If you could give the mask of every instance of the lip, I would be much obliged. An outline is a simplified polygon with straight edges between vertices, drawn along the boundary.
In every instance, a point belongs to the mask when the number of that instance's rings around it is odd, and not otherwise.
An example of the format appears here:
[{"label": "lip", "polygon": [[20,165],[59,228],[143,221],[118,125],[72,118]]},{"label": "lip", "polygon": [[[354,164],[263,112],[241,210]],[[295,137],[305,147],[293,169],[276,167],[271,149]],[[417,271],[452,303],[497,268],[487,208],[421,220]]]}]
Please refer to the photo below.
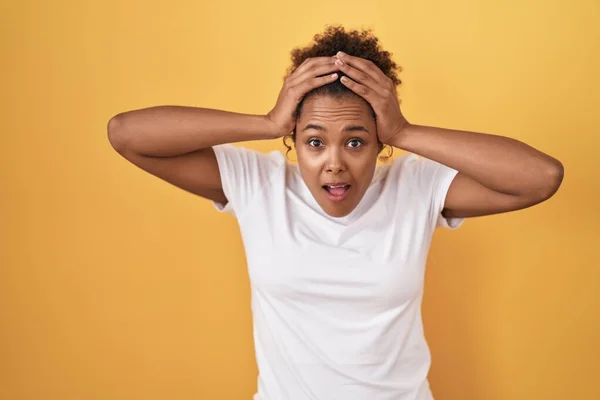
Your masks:
[{"label": "lip", "polygon": [[323,186],[343,186],[347,185],[350,186],[350,184],[346,182],[327,182],[322,185]]},{"label": "lip", "polygon": [[337,203],[341,202],[347,198],[353,187],[353,186],[346,183],[340,183],[328,183],[322,186],[328,186],[347,185],[348,187],[344,192],[343,194],[339,195],[335,195],[331,193],[324,187],[322,187],[326,195],[329,200],[335,203]]}]

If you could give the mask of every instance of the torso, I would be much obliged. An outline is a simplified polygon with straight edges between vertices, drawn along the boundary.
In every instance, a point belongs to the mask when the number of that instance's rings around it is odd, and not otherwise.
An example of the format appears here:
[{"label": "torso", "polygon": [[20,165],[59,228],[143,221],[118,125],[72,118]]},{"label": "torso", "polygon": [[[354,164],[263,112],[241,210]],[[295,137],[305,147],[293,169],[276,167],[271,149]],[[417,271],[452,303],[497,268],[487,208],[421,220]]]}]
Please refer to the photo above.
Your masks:
[{"label": "torso", "polygon": [[435,223],[429,208],[408,184],[403,184],[402,165],[407,159],[378,167],[372,183],[358,207],[348,217],[331,218],[322,211],[303,182],[295,165],[284,164],[239,220],[245,247],[251,284],[257,358],[260,372],[258,400],[283,399],[430,399],[426,377],[431,359],[423,333],[420,312],[426,258]]}]

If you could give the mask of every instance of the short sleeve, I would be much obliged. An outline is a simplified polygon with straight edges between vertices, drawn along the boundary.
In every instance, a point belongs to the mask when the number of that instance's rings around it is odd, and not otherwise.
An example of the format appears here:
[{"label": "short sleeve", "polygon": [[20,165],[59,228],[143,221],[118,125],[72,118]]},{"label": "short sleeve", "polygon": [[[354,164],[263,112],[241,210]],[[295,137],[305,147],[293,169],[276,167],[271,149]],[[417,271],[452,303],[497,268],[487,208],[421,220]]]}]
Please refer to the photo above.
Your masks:
[{"label": "short sleeve", "polygon": [[269,182],[276,168],[281,165],[281,156],[280,152],[263,153],[250,149],[229,144],[212,146],[218,163],[223,191],[228,201],[225,205],[218,202],[213,202],[214,207],[221,212],[227,212],[239,218],[245,211],[260,192]]},{"label": "short sleeve", "polygon": [[429,195],[431,200],[431,218],[435,221],[436,227],[442,227],[450,229],[456,229],[462,225],[464,218],[446,218],[441,215],[444,208],[447,194],[451,184],[458,173],[458,171],[435,161],[425,158],[419,157],[417,162],[418,164],[420,186],[424,188]]}]

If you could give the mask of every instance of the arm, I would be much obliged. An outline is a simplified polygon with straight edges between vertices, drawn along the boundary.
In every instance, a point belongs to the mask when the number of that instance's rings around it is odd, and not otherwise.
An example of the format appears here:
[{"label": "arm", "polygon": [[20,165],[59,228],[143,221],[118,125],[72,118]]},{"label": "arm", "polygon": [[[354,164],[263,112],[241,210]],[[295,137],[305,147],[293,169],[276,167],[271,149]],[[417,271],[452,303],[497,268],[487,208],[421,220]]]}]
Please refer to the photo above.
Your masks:
[{"label": "arm", "polygon": [[395,87],[392,81],[370,61],[338,52],[336,65],[348,76],[340,78],[342,83],[369,102],[377,115],[377,133],[380,141],[425,157],[459,171],[448,191],[443,212],[444,217],[469,217],[486,215],[526,208],[546,200],[557,191],[562,182],[564,171],[562,164],[557,160],[519,141],[505,137],[487,134],[415,125],[410,124],[401,113]]},{"label": "arm", "polygon": [[294,124],[293,113],[300,99],[309,91],[324,84],[331,82],[337,78],[331,75],[321,76],[336,70],[333,57],[319,57],[309,59],[287,78],[274,108],[266,115],[249,115],[210,109],[178,106],[160,106],[121,113],[110,119],[108,126],[108,139],[115,150],[125,158],[142,169],[187,191],[224,204],[228,202],[223,190],[219,166],[212,146],[228,143],[278,138],[292,131]]},{"label": "arm", "polygon": [[470,217],[505,212],[529,207],[549,199],[560,187],[564,172],[563,166],[558,160],[514,139],[496,135],[407,124],[389,140],[389,144],[433,160],[459,171],[448,192],[443,213],[444,217]]},{"label": "arm", "polygon": [[211,147],[215,145],[251,140],[258,140],[276,138],[277,134],[273,132],[273,126],[265,116],[240,114],[231,112],[210,109],[179,106],[157,106],[118,114],[108,122],[108,136],[111,143],[116,150],[128,150],[147,157],[172,157]]},{"label": "arm", "polygon": [[126,112],[111,118],[108,124],[108,138],[114,149],[126,159],[143,170],[189,192],[223,204],[227,203],[227,199],[222,189],[222,184],[218,164],[212,146],[225,143],[250,140],[269,139],[275,137],[272,125],[266,117],[260,116],[239,114],[216,110],[174,106],[159,106]]}]

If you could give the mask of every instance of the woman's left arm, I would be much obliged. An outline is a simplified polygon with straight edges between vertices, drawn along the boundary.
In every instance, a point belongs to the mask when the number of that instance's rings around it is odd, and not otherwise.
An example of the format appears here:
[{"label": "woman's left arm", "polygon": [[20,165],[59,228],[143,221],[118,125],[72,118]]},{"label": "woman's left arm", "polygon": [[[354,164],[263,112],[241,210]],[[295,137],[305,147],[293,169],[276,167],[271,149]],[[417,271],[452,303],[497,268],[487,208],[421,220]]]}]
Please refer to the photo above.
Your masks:
[{"label": "woman's left arm", "polygon": [[501,213],[526,208],[547,200],[557,191],[562,182],[564,171],[562,164],[556,159],[521,142],[507,137],[488,134],[410,124],[401,112],[394,83],[376,66],[370,61],[339,52],[337,56],[336,66],[346,75],[341,78],[342,83],[369,102],[376,113],[377,133],[380,142],[420,155],[459,171],[448,191],[442,216],[463,218]]},{"label": "woman's left arm", "polygon": [[415,125],[406,122],[402,128],[388,140],[387,144],[400,148],[438,162],[459,171],[448,190],[443,213],[444,217],[470,217],[501,213],[526,208],[547,200],[556,192],[562,183],[564,168],[560,161],[518,140],[496,135],[449,129]]}]

